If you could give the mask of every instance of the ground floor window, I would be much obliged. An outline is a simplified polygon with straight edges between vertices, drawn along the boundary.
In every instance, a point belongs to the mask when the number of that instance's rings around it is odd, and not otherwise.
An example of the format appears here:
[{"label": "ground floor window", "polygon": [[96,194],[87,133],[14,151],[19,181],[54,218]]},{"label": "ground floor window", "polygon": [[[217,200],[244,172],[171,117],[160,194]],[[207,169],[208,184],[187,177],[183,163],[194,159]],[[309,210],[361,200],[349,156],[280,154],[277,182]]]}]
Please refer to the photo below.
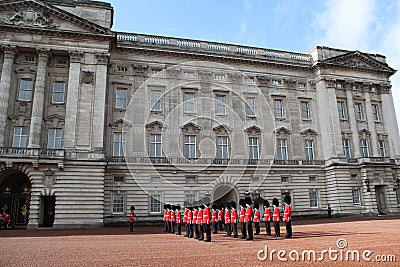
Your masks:
[{"label": "ground floor window", "polygon": [[122,213],[124,212],[125,200],[125,195],[123,194],[118,194],[116,193],[112,195],[112,212],[115,213]]},{"label": "ground floor window", "polygon": [[318,208],[318,191],[314,190],[312,190],[309,192],[310,200],[310,207],[313,208]]},{"label": "ground floor window", "polygon": [[353,204],[356,205],[361,205],[360,189],[359,188],[355,188],[353,189],[352,190]]},{"label": "ground floor window", "polygon": [[161,200],[160,202],[161,196],[158,194],[154,194],[150,196],[150,212],[153,213],[160,213],[161,211]]}]

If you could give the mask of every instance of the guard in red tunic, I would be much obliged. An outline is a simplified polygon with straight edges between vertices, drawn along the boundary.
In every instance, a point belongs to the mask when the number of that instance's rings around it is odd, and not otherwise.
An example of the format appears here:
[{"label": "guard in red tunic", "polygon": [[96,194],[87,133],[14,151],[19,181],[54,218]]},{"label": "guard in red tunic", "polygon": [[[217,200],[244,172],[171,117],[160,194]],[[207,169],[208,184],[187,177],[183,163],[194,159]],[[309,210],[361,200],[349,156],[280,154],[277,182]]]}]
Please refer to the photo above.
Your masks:
[{"label": "guard in red tunic", "polygon": [[130,228],[130,232],[134,232],[134,228],[133,230],[134,226],[135,208],[136,207],[132,206],[130,208],[130,215],[129,220]]},{"label": "guard in red tunic", "polygon": [[285,195],[284,200],[285,205],[284,210],[284,219],[286,226],[286,234],[285,238],[291,238],[292,236],[292,231],[291,220],[292,222],[291,215],[291,208],[290,203],[291,205],[291,199],[290,195]]},{"label": "guard in red tunic", "polygon": [[255,235],[259,235],[260,233],[260,227],[259,223],[260,221],[260,217],[259,204],[260,203],[256,202],[254,204],[254,216],[253,221],[255,225]]},{"label": "guard in red tunic", "polygon": [[188,237],[189,235],[189,227],[190,223],[188,222],[188,218],[189,208],[186,206],[185,205],[184,216],[183,222],[185,226],[185,235],[183,236]]},{"label": "guard in red tunic", "polygon": [[267,236],[270,236],[271,234],[271,228],[270,224],[271,218],[271,210],[269,209],[270,205],[268,200],[264,200],[264,219],[266,230]]},{"label": "guard in red tunic", "polygon": [[193,212],[194,208],[192,207],[187,208],[189,209],[188,213],[188,217],[189,231],[188,236],[189,238],[193,238],[194,237],[193,220]]},{"label": "guard in red tunic", "polygon": [[220,205],[218,213],[218,218],[219,230],[222,231],[223,231],[224,217],[224,206],[222,205]]},{"label": "guard in red tunic", "polygon": [[164,232],[168,232],[168,227],[167,212],[167,204],[164,204],[164,213],[163,220],[165,224],[165,228]]},{"label": "guard in red tunic", "polygon": [[10,219],[11,219],[9,214],[5,211],[4,210],[3,217],[4,225],[5,229],[8,229],[10,223]]},{"label": "guard in red tunic", "polygon": [[237,225],[238,218],[236,202],[235,201],[231,201],[231,220],[233,235],[234,238],[238,238],[238,234]]},{"label": "guard in red tunic", "polygon": [[171,218],[171,205],[169,204],[167,204],[167,213],[166,217],[167,223],[167,232],[170,233],[171,233],[172,229],[171,220],[170,216]]},{"label": "guard in red tunic", "polygon": [[174,234],[175,232],[176,218],[175,211],[176,207],[173,205],[172,207],[171,205],[170,215],[171,231],[170,233]]},{"label": "guard in red tunic", "polygon": [[205,206],[204,205],[200,205],[198,209],[197,218],[197,222],[199,229],[199,236],[198,240],[200,241],[204,240],[204,236],[203,221],[203,210]]},{"label": "guard in red tunic", "polygon": [[203,224],[204,230],[206,234],[206,239],[203,241],[207,242],[211,242],[211,229],[210,225],[211,221],[211,214],[209,206],[209,200],[206,200],[205,203],[203,213]]},{"label": "guard in red tunic", "polygon": [[276,237],[280,237],[280,217],[279,202],[277,198],[274,198],[272,202],[274,210],[273,215],[274,227],[275,235]]},{"label": "guard in red tunic", "polygon": [[195,205],[193,213],[193,217],[194,233],[194,238],[197,239],[199,238],[199,230],[197,222],[198,222],[197,218],[198,214],[198,208],[200,207],[196,206]]},{"label": "guard in red tunic", "polygon": [[212,206],[212,215],[211,220],[213,227],[213,234],[217,234],[218,227],[217,223],[218,225],[218,215],[217,206],[218,205],[214,204]]},{"label": "guard in red tunic", "polygon": [[241,238],[244,239],[246,239],[247,235],[246,230],[245,216],[246,208],[246,204],[244,199],[240,199],[239,202],[240,208],[240,216],[239,221],[241,225],[241,230],[242,234]]},{"label": "guard in red tunic", "polygon": [[230,204],[227,203],[225,206],[225,222],[226,236],[231,236],[231,227],[230,223],[231,218],[230,209]]},{"label": "guard in red tunic", "polygon": [[176,217],[175,221],[176,219],[177,229],[177,235],[181,235],[181,217],[182,217],[180,209],[181,209],[180,205],[179,204],[175,206],[176,210],[175,209],[176,213]]},{"label": "guard in red tunic", "polygon": [[245,219],[246,224],[247,228],[248,236],[246,240],[253,240],[253,231],[252,226],[253,214],[253,210],[251,206],[252,202],[251,198],[249,197],[245,197],[246,208]]}]

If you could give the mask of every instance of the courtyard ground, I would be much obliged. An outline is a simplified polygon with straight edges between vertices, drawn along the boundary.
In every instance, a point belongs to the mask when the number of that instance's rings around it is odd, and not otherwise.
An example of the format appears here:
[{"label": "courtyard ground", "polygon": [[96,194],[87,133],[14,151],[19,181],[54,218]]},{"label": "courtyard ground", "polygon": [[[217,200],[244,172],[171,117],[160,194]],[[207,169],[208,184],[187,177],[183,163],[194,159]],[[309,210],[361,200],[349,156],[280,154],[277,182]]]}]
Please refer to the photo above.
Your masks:
[{"label": "courtyard ground", "polygon": [[[251,241],[226,237],[221,233],[212,236],[212,242],[208,243],[175,235],[163,233],[163,227],[136,227],[134,234],[129,233],[128,227],[120,228],[73,229],[69,230],[51,229],[24,230],[18,229],[0,231],[0,266],[171,266],[307,266],[333,266],[339,264],[346,266],[400,266],[400,217],[376,217],[372,218],[360,218],[305,220],[293,222],[293,239],[286,239],[266,236],[264,226],[261,234]],[[281,235],[285,236],[285,227],[281,222]]]}]

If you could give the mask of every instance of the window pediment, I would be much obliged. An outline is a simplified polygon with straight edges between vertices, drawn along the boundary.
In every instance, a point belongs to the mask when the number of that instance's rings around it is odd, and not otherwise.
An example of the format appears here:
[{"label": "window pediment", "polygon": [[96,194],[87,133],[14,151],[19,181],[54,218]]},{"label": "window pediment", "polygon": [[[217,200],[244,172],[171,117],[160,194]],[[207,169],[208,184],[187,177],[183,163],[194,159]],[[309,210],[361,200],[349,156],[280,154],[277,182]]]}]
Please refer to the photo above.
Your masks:
[{"label": "window pediment", "polygon": [[291,131],[285,127],[280,127],[279,129],[275,130],[275,133],[278,135],[287,135],[291,134]]}]

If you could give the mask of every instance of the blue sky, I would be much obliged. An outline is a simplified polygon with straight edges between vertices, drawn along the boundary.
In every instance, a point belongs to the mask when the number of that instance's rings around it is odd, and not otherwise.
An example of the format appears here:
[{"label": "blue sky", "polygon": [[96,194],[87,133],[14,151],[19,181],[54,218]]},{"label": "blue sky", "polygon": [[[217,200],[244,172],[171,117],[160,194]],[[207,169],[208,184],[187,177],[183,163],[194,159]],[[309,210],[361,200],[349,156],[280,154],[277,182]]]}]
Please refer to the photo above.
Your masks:
[{"label": "blue sky", "polygon": [[[159,35],[246,45],[294,52],[307,53],[317,45],[322,45],[351,50],[357,50],[385,55],[390,66],[398,70],[400,69],[400,0],[253,0],[234,0],[230,1],[206,0],[199,1],[191,0],[152,0],[148,1],[126,0],[108,0],[114,8],[114,31],[130,32]],[[400,72],[391,77],[393,96],[395,102],[398,122],[400,125]]]}]

